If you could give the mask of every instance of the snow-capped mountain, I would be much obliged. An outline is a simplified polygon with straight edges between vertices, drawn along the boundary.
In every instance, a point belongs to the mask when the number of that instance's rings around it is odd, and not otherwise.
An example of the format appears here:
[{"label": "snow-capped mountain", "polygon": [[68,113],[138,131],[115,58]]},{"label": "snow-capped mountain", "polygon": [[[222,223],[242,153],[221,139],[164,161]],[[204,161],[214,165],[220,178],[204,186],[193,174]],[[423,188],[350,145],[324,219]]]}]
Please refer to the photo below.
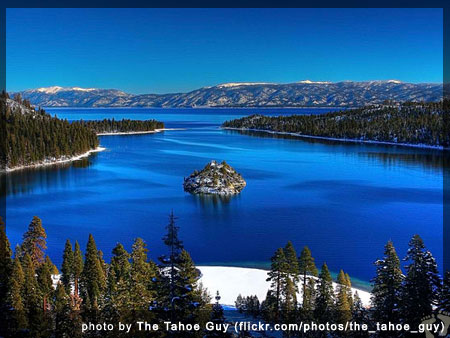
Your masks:
[{"label": "snow-capped mountain", "polygon": [[60,87],[56,86],[23,91],[21,95],[35,105],[46,107],[50,106],[57,107],[67,106],[76,107],[297,107],[330,106],[335,107],[358,106],[381,103],[386,100],[392,100],[400,102],[409,101],[439,101],[442,97],[442,84],[421,83],[417,84],[406,83],[396,80],[356,82],[347,81],[334,83],[322,81],[318,82],[305,80],[294,83],[286,84],[264,83],[225,83],[210,87],[205,87],[186,93],[158,94],[144,94],[136,95],[113,89],[82,88],[76,87]]}]

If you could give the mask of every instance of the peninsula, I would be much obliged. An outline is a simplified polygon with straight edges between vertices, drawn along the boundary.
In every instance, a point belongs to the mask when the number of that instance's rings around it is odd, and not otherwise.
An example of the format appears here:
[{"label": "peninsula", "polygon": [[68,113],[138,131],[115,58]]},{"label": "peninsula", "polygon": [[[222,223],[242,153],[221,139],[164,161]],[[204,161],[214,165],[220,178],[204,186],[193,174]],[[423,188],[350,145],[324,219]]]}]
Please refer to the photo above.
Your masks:
[{"label": "peninsula", "polygon": [[64,163],[74,161],[88,156],[92,153],[104,150],[100,145],[100,141],[98,137],[102,135],[156,133],[164,130],[164,123],[154,120],[148,120],[142,121],[126,119],[121,120],[109,119],[98,121],[76,121],[70,122],[51,115],[41,108],[37,109],[27,100],[17,94],[12,100],[6,92],[1,92],[0,97],[0,117],[6,133],[4,152],[0,161],[1,167],[0,172],[9,172],[20,169]]},{"label": "peninsula", "polygon": [[443,129],[444,106],[448,104],[445,99],[444,102],[432,103],[416,102],[396,103],[390,102],[380,105],[375,105],[324,114],[271,116],[257,114],[229,121],[223,123],[221,128],[254,131],[260,131],[277,134],[286,134],[306,138],[313,138],[352,142],[376,143],[426,148],[440,149],[447,148],[450,142],[449,136]]}]

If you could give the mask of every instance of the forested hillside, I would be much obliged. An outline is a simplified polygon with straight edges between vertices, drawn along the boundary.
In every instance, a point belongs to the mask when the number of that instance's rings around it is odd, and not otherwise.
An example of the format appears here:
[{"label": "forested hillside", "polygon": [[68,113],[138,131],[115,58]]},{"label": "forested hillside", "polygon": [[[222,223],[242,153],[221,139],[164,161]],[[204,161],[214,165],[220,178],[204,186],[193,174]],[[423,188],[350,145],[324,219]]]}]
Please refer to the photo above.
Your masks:
[{"label": "forested hillside", "polygon": [[448,147],[450,136],[444,132],[443,123],[444,112],[442,103],[416,103],[408,102],[399,106],[379,105],[330,113],[321,115],[297,115],[273,117],[260,115],[254,115],[225,122],[222,126],[226,128],[251,129],[291,133],[308,136],[314,136],[367,141],[390,142],[394,143]]},{"label": "forested hillside", "polygon": [[153,131],[164,128],[164,123],[154,120],[148,120],[142,121],[125,119],[121,120],[107,119],[100,121],[79,121],[71,122],[53,117],[42,109],[34,109],[28,100],[24,100],[18,94],[12,100],[7,93],[2,93],[0,97],[1,125],[6,136],[1,145],[2,151],[1,161],[2,169],[45,163],[49,163],[70,158],[85,153],[98,147],[99,141],[97,134],[104,133],[137,132]]},{"label": "forested hillside", "polygon": [[100,121],[81,121],[80,123],[99,134],[102,133],[108,133],[131,132],[142,132],[153,131],[156,129],[163,129],[165,123],[154,120],[146,120],[142,121],[138,120],[123,119],[121,120],[109,119],[105,119]]},{"label": "forested hillside", "polygon": [[34,109],[27,100],[22,100],[20,96],[16,96],[14,100],[10,99],[7,93],[1,93],[0,104],[2,124],[6,130],[6,141],[2,143],[2,168],[12,168],[18,166],[24,166],[79,155],[97,147],[99,145],[99,141],[94,131],[82,124],[78,123],[70,123],[66,120],[62,120],[51,116],[41,109]]}]

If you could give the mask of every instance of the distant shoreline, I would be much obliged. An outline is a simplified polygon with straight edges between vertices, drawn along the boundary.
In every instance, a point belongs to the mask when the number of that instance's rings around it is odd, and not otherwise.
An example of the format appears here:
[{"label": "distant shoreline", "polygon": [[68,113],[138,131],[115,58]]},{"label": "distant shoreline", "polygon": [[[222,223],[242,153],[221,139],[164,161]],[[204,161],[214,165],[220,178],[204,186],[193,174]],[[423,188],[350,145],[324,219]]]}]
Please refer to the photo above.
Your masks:
[{"label": "distant shoreline", "polygon": [[165,131],[178,130],[186,130],[183,128],[160,128],[162,129],[157,129],[146,131],[141,131],[121,132],[117,132],[101,133],[97,133],[97,136],[105,136],[124,135],[144,134],[156,133]]},{"label": "distant shoreline", "polygon": [[92,149],[82,154],[70,157],[64,156],[57,159],[51,160],[45,160],[38,163],[10,168],[2,169],[0,172],[3,173],[8,173],[19,170],[30,168],[34,168],[52,165],[66,163],[82,159],[83,158],[88,157],[91,153],[100,152],[106,150],[106,148],[100,146],[96,147],[98,148]]},{"label": "distant shoreline", "polygon": [[444,150],[444,146],[434,146],[423,144],[419,144],[399,143],[384,141],[365,140],[351,139],[337,138],[321,136],[317,136],[286,132],[280,132],[268,130],[261,129],[245,128],[221,127],[221,129],[227,130],[248,131],[263,132],[271,134],[286,135],[293,136],[310,139],[314,139],[335,141],[344,142],[373,144],[388,145],[417,148],[421,149],[440,150]]}]

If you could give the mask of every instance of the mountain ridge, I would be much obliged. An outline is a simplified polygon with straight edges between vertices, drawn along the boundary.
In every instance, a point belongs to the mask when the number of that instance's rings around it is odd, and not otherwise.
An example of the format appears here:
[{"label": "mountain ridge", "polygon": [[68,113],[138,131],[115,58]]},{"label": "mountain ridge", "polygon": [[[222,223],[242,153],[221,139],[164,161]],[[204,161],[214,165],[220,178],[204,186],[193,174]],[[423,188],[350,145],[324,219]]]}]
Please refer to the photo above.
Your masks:
[{"label": "mountain ridge", "polygon": [[409,83],[396,80],[385,80],[363,81],[359,82],[349,81],[334,82],[302,80],[298,82],[282,84],[263,82],[236,82],[224,83],[209,87],[204,87],[184,93],[151,94],[132,94],[116,89],[109,89],[53,86],[27,90],[19,92],[23,98],[28,99],[33,105],[48,107],[163,107],[168,108],[191,107],[349,107],[362,106],[370,104],[379,104],[387,100],[392,100],[397,102],[414,101],[436,102],[442,99],[442,84],[436,83]]}]

